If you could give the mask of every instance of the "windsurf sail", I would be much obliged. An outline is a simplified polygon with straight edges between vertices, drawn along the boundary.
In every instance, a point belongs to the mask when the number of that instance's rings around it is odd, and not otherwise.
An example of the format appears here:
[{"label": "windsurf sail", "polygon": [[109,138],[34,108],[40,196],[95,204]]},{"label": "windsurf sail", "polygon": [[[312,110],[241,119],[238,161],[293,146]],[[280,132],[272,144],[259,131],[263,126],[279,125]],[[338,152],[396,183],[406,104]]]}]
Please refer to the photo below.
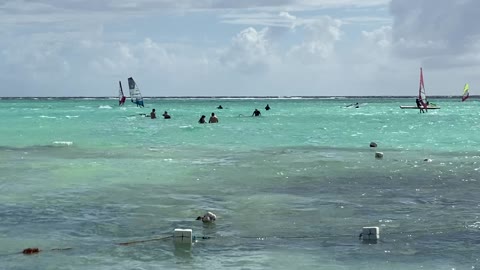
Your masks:
[{"label": "windsurf sail", "polygon": [[120,106],[124,105],[126,98],[124,95],[122,87],[121,81],[119,81],[119,106]]},{"label": "windsurf sail", "polygon": [[424,83],[423,74],[423,70],[424,69],[420,68],[420,78],[419,91],[418,98],[423,108],[427,108],[427,100],[425,88]]},{"label": "windsurf sail", "polygon": [[131,102],[135,103],[136,105],[140,107],[144,107],[143,97],[142,96],[138,87],[138,86],[131,76],[128,80],[130,94]]},{"label": "windsurf sail", "polygon": [[421,111],[425,110],[436,109],[440,109],[440,107],[434,104],[429,102],[427,99],[426,90],[425,90],[423,74],[423,70],[424,69],[420,68],[420,78],[418,95],[416,101],[416,106],[410,106],[412,105],[404,106],[400,106],[401,109],[420,109]]},{"label": "windsurf sail", "polygon": [[462,98],[462,102],[469,98],[469,85],[467,82],[464,87],[463,95]]}]

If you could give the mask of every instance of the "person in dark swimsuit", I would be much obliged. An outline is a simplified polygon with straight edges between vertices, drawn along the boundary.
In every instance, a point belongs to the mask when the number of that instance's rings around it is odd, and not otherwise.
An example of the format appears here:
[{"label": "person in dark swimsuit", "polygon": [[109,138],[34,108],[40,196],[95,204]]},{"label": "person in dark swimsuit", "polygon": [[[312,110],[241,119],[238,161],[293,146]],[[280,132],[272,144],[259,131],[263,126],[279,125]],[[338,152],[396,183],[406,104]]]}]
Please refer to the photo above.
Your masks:
[{"label": "person in dark swimsuit", "polygon": [[207,123],[206,122],[205,118],[207,117],[204,115],[202,115],[198,122],[198,123],[203,124]]},{"label": "person in dark swimsuit", "polygon": [[162,113],[162,115],[164,118],[165,119],[170,119],[171,117],[166,110],[163,115]]},{"label": "person in dark swimsuit", "polygon": [[424,113],[424,110],[422,105],[419,99],[417,97],[416,102],[417,108],[419,108],[420,112],[420,113]]}]

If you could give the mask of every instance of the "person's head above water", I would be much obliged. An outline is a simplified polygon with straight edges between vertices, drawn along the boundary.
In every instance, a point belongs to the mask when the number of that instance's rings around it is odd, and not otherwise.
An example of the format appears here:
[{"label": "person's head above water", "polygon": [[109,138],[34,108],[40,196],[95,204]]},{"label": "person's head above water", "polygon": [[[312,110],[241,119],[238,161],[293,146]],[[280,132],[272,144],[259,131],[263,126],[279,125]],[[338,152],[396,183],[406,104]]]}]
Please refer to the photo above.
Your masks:
[{"label": "person's head above water", "polygon": [[214,223],[212,222],[216,221],[216,215],[211,212],[208,212],[202,216],[199,216],[195,219],[198,220],[202,220],[203,223]]}]

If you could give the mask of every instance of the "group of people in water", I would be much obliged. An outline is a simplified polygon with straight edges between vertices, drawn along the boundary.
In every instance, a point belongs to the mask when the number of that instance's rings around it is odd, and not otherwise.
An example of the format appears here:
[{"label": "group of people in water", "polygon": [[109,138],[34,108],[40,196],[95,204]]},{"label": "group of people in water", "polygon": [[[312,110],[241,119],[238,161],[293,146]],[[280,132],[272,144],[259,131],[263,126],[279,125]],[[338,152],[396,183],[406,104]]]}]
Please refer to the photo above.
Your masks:
[{"label": "group of people in water", "polygon": [[[150,118],[152,119],[156,119],[157,118],[156,115],[156,110],[154,109],[153,108],[150,114]],[[170,119],[171,117],[166,110],[162,115],[164,118],[165,119]]]},{"label": "group of people in water", "polygon": [[[217,123],[219,122],[218,118],[215,114],[215,113],[212,112],[210,117],[208,123]],[[206,116],[204,115],[202,115],[198,122],[198,123],[203,124],[207,123],[206,120]]]},{"label": "group of people in water", "polygon": [[[218,123],[219,121],[217,116],[212,112],[210,117],[208,123]],[[207,123],[205,114],[204,116],[203,114],[197,123],[203,124]],[[156,119],[156,110],[154,109],[153,108],[149,116],[152,119]],[[253,117],[261,116],[261,112],[257,109],[255,109],[252,114]],[[165,119],[170,119],[171,117],[166,110],[162,115],[164,118]],[[267,111],[271,109],[268,103],[265,108]],[[219,109],[223,109],[222,105],[220,105],[216,108]],[[144,115],[147,117],[148,117],[148,115]]]}]

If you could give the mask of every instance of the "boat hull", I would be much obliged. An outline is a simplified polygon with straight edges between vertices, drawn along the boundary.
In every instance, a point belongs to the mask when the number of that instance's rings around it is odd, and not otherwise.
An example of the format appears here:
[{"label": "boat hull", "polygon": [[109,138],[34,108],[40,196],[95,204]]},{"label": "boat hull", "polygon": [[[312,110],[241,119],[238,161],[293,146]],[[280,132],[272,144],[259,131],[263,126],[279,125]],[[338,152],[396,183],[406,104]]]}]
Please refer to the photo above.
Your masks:
[{"label": "boat hull", "polygon": [[[416,106],[400,106],[401,109],[418,109],[416,110],[421,109]],[[436,109],[440,109],[440,107],[436,106],[432,106],[425,108],[428,110]],[[422,109],[424,109],[423,107]]]}]

